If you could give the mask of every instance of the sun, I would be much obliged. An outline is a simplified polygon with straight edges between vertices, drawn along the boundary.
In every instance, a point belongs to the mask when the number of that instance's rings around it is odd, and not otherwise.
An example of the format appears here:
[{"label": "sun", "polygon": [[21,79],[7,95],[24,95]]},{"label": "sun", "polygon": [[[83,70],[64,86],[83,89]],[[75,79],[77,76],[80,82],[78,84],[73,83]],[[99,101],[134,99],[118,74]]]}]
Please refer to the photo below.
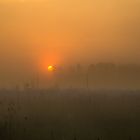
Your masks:
[{"label": "sun", "polygon": [[48,67],[48,71],[52,72],[53,70],[54,72],[54,66],[50,65]]}]

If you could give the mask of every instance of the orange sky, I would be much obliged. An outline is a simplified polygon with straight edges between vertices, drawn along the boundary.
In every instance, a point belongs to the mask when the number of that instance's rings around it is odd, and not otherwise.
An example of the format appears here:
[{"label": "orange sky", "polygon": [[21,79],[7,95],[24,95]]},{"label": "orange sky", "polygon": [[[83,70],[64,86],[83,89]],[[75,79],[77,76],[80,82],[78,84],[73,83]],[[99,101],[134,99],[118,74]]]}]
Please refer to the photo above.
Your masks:
[{"label": "orange sky", "polygon": [[0,25],[0,62],[3,67],[3,71],[9,67],[14,69],[13,71],[20,68],[22,69],[24,68],[28,70],[29,66],[33,68],[45,61],[49,61],[45,64],[54,63],[61,65],[72,63],[88,63],[104,61],[110,62],[121,63],[140,63],[140,27],[139,29],[140,21],[140,0],[94,0],[0,0],[0,16],[1,20]]}]

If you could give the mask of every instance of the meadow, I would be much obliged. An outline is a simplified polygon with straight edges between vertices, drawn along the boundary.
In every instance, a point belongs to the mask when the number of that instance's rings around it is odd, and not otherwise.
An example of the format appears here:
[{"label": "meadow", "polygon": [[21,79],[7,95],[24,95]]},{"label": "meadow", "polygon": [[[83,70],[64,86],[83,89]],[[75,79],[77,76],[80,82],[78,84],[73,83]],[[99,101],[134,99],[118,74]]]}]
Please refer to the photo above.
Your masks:
[{"label": "meadow", "polygon": [[140,90],[93,90],[70,88],[72,89],[59,89],[51,88],[53,89],[36,90],[32,89],[20,90],[11,90],[1,89],[0,92],[0,139],[3,140],[132,140],[136,140],[140,139],[140,132],[139,134],[140,126]]}]

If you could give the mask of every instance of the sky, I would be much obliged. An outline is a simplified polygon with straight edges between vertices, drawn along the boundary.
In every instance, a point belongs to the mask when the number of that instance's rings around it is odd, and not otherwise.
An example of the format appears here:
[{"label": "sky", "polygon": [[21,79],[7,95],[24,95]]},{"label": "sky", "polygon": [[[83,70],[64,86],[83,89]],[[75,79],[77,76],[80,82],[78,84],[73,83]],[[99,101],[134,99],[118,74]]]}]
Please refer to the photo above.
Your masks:
[{"label": "sky", "polygon": [[4,80],[6,76],[8,77],[18,73],[24,77],[24,73],[28,74],[33,71],[31,70],[44,68],[44,65],[62,65],[79,63],[86,64],[102,62],[125,63],[140,63],[140,0],[66,0],[0,0],[0,58],[1,70],[0,74]]}]

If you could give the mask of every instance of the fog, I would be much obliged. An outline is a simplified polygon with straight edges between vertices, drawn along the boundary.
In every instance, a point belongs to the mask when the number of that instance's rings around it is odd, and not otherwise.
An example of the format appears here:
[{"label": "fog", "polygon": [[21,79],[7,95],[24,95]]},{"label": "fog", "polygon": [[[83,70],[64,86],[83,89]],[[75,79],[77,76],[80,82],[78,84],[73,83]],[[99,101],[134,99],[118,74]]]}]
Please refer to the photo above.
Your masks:
[{"label": "fog", "polygon": [[140,140],[140,72],[140,0],[0,0],[0,139],[5,140],[83,140]]},{"label": "fog", "polygon": [[27,79],[24,77],[32,77],[32,73],[44,68],[43,65],[68,65],[80,63],[82,64],[86,64],[102,62],[111,62],[117,64],[133,63],[140,64],[140,43],[139,39],[140,35],[140,30],[139,26],[140,22],[140,1],[138,0],[98,0],[93,1],[91,0],[73,0],[69,1],[59,0],[0,0],[0,64],[1,71],[0,74],[3,84],[6,79],[18,78]]}]

